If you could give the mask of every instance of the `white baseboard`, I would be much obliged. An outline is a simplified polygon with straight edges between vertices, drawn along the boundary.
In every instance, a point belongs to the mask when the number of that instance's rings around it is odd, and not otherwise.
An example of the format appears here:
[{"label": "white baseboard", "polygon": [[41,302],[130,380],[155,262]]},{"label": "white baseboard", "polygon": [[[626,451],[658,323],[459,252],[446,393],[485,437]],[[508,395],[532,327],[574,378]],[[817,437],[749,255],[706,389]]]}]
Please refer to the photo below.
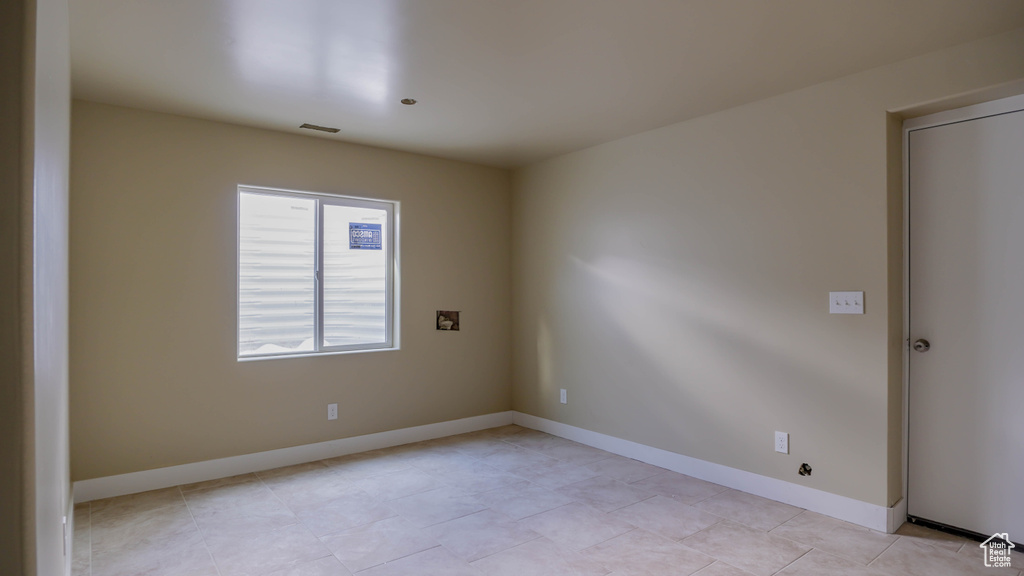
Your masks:
[{"label": "white baseboard", "polygon": [[523,413],[513,411],[513,422],[521,426],[545,432],[610,452],[728,487],[802,508],[882,532],[892,533],[906,517],[905,500],[901,500],[892,508],[872,504],[812,488],[702,460]]},{"label": "white baseboard", "polygon": [[256,453],[74,482],[73,487],[74,498],[77,503],[237,475],[404,444],[512,424],[513,412],[506,411],[444,422]]},{"label": "white baseboard", "polygon": [[887,529],[887,533],[893,534],[900,526],[906,522],[908,513],[907,502],[906,497],[902,498],[891,507],[887,509],[889,511]]}]

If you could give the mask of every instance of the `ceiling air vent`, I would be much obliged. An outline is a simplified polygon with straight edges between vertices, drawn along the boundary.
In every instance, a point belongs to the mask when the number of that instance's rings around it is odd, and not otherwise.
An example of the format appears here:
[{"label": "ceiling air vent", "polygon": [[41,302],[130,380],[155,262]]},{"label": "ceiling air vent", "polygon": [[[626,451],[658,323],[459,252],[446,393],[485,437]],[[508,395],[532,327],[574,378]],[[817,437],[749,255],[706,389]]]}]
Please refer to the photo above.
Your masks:
[{"label": "ceiling air vent", "polygon": [[322,126],[306,123],[305,123],[300,126],[300,128],[321,131],[331,133],[338,133],[341,129],[335,128]]}]

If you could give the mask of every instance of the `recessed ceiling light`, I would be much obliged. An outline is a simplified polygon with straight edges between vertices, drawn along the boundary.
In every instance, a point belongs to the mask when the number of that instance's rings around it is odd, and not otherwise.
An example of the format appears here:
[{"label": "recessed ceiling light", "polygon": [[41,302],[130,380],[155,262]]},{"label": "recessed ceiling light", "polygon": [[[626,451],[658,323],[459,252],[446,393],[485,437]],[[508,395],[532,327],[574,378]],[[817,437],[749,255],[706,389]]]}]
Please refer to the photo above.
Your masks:
[{"label": "recessed ceiling light", "polygon": [[400,101],[400,102],[405,105],[409,105],[409,106],[417,104],[417,100],[410,98],[405,98]]},{"label": "recessed ceiling light", "polygon": [[321,131],[331,133],[336,133],[340,132],[340,129],[336,128],[322,126],[305,123],[300,126],[300,128]]}]

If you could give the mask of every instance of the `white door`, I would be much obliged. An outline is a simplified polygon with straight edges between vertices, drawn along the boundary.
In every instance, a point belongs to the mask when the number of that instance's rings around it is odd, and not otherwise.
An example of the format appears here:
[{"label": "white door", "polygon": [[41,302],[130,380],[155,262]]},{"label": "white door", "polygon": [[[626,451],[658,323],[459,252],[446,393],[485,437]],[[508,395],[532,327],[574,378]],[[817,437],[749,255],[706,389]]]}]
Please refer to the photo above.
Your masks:
[{"label": "white door", "polygon": [[1017,97],[906,122],[909,172],[909,245],[910,342],[928,341],[909,352],[908,509],[909,515],[985,535],[1006,531],[1013,541],[1024,542],[1024,97]]}]

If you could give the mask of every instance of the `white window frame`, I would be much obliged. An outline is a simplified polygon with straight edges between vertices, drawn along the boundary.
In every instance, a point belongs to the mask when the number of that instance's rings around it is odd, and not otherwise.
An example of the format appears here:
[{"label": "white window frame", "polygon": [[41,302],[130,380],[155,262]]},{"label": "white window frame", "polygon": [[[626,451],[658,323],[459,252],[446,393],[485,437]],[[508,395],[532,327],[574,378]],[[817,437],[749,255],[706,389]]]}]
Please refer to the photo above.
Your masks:
[{"label": "white window frame", "polygon": [[[279,358],[290,358],[399,349],[398,311],[399,273],[398,226],[399,202],[395,201],[326,193],[274,188],[239,184],[236,190],[236,245],[235,249],[236,271],[235,297],[236,301],[236,328],[235,332],[236,354],[238,362]],[[241,355],[241,297],[241,197],[242,193],[302,198],[316,201],[315,243],[314,302],[314,349],[295,352],[283,352]],[[335,346],[324,346],[324,316],[323,295],[324,243],[324,205],[334,205],[385,210],[387,227],[385,258],[385,342]]]}]

